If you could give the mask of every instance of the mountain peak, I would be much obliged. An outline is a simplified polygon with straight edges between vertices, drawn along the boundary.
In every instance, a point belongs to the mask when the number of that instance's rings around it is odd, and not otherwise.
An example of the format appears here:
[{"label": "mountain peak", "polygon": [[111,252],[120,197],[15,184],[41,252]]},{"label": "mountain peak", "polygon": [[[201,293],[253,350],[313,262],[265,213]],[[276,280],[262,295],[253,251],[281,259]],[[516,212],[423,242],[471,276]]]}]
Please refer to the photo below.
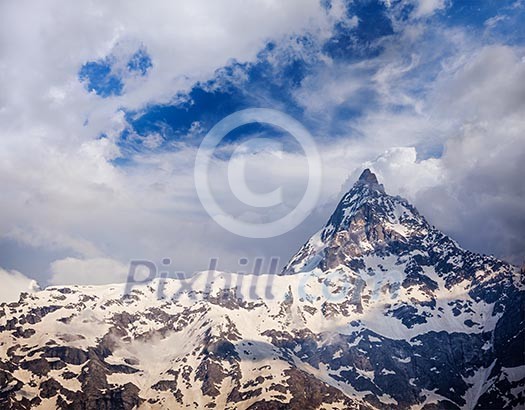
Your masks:
[{"label": "mountain peak", "polygon": [[282,271],[289,273],[311,270],[318,266],[324,269],[330,269],[342,265],[350,267],[362,262],[364,255],[375,255],[381,257],[387,255],[397,255],[417,246],[429,233],[431,229],[426,221],[409,202],[400,197],[388,195],[374,173],[368,167],[363,172],[350,191],[345,194],[337,206],[324,228],[314,235],[292,258]]},{"label": "mountain peak", "polygon": [[368,168],[366,168],[361,174],[357,182],[356,181],[356,185],[365,185],[378,190],[382,192],[384,192],[384,188],[382,184],[380,184],[378,180],[376,175]]},{"label": "mountain peak", "polygon": [[378,180],[375,174],[368,168],[366,168],[362,173],[359,178],[359,181],[366,183],[369,183],[378,184]]}]

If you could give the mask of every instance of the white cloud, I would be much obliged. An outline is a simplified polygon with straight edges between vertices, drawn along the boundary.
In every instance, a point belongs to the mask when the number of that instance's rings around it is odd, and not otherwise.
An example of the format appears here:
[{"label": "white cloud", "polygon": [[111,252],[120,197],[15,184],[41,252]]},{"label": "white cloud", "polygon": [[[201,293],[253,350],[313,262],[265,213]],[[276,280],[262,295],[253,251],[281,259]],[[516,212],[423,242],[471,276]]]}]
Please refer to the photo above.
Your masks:
[{"label": "white cloud", "polygon": [[308,114],[313,116],[325,113],[331,113],[332,110],[344,103],[352,102],[357,105],[364,103],[358,95],[358,92],[370,86],[367,74],[362,72],[362,66],[343,65],[332,63],[326,67],[306,77],[302,83],[302,87],[294,91],[294,96],[298,103],[305,108]]},{"label": "white cloud", "polygon": [[13,270],[8,272],[0,267],[0,303],[9,302],[14,302],[18,301],[21,293],[26,292],[30,293],[38,290],[39,288],[37,282],[28,278],[19,272]]},{"label": "white cloud", "polygon": [[442,71],[438,79],[438,83],[431,101],[443,114],[469,121],[492,121],[518,114],[522,114],[525,110],[525,63],[523,59],[523,51],[516,47],[494,45],[479,48],[468,54],[461,64]]},{"label": "white cloud", "polygon": [[164,138],[158,133],[154,133],[146,136],[143,140],[143,145],[150,149],[154,149],[159,147],[164,141]]},{"label": "white cloud", "polygon": [[441,168],[441,161],[435,158],[431,158],[421,161],[417,161],[417,153],[415,147],[396,147],[388,150],[376,159],[365,164],[367,166],[371,166],[377,174],[379,179],[384,182],[389,191],[403,196],[409,198],[413,198],[422,190],[442,184],[443,172]]},{"label": "white cloud", "polygon": [[125,283],[128,275],[128,266],[120,262],[106,258],[81,259],[69,257],[67,258],[55,261],[51,265],[51,275],[50,283],[60,285],[83,284],[100,284]]},{"label": "white cloud", "polygon": [[414,0],[415,8],[413,14],[412,12],[413,17],[419,18],[420,17],[425,17],[434,14],[436,11],[444,9],[447,5],[447,0]]},{"label": "white cloud", "polygon": [[508,16],[504,15],[496,15],[486,20],[484,24],[487,28],[491,29],[493,28],[499,23],[503,21],[508,20]]}]

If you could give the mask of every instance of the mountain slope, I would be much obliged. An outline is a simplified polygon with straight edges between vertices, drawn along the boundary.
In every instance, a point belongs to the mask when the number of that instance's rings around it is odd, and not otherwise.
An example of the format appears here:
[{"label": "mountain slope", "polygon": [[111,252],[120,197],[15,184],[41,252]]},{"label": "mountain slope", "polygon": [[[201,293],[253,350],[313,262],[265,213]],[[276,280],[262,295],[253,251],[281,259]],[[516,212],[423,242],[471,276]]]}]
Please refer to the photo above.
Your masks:
[{"label": "mountain slope", "polygon": [[186,280],[158,279],[146,284],[137,284],[126,294],[124,285],[52,287],[33,294],[24,294],[18,303],[0,305],[0,407],[5,408],[143,409],[154,408],[308,409],[419,409],[470,409],[523,408],[525,401],[524,313],[525,299],[523,272],[504,262],[461,249],[455,242],[429,224],[405,199],[387,195],[374,174],[367,170],[343,198],[325,227],[305,244],[290,261],[282,275],[243,275],[208,271]]}]

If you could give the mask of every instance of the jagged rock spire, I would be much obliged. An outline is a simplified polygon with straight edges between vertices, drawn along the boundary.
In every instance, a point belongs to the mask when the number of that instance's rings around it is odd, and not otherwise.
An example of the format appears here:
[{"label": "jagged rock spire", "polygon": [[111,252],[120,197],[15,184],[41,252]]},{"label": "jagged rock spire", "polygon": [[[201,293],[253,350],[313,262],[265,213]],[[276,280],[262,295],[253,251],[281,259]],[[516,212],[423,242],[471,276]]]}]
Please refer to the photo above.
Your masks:
[{"label": "jagged rock spire", "polygon": [[378,180],[375,174],[368,168],[362,172],[362,173],[359,178],[359,181],[366,183],[378,184]]},{"label": "jagged rock spire", "polygon": [[388,195],[374,173],[368,167],[362,173],[351,189],[343,197],[323,229],[314,235],[291,259],[284,269],[283,273],[293,273],[310,270],[316,267],[328,269],[341,265],[349,266],[355,261],[361,260],[362,256],[374,254],[380,255],[404,253],[409,243],[415,246],[428,234],[430,227],[424,218],[419,214],[415,208],[402,198]]},{"label": "jagged rock spire", "polygon": [[385,193],[383,185],[379,183],[379,182],[376,175],[368,168],[366,168],[361,174],[358,180],[355,185],[365,185],[378,190]]}]

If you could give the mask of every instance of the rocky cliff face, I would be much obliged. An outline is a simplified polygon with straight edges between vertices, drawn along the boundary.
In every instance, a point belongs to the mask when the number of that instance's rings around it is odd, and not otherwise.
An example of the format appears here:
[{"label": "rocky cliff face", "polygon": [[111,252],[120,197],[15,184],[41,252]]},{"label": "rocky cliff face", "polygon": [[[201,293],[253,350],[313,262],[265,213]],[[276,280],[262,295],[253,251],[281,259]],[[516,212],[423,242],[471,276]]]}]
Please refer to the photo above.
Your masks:
[{"label": "rocky cliff face", "polygon": [[186,281],[157,279],[147,284],[137,285],[126,295],[123,285],[54,287],[32,294],[24,294],[18,303],[0,305],[0,408],[144,409],[186,408],[247,409],[515,409],[525,407],[525,286],[521,270],[494,258],[463,250],[452,240],[429,224],[405,199],[387,195],[374,174],[367,170],[341,201],[325,227],[311,238],[290,261],[281,276],[249,276],[209,271]]}]

